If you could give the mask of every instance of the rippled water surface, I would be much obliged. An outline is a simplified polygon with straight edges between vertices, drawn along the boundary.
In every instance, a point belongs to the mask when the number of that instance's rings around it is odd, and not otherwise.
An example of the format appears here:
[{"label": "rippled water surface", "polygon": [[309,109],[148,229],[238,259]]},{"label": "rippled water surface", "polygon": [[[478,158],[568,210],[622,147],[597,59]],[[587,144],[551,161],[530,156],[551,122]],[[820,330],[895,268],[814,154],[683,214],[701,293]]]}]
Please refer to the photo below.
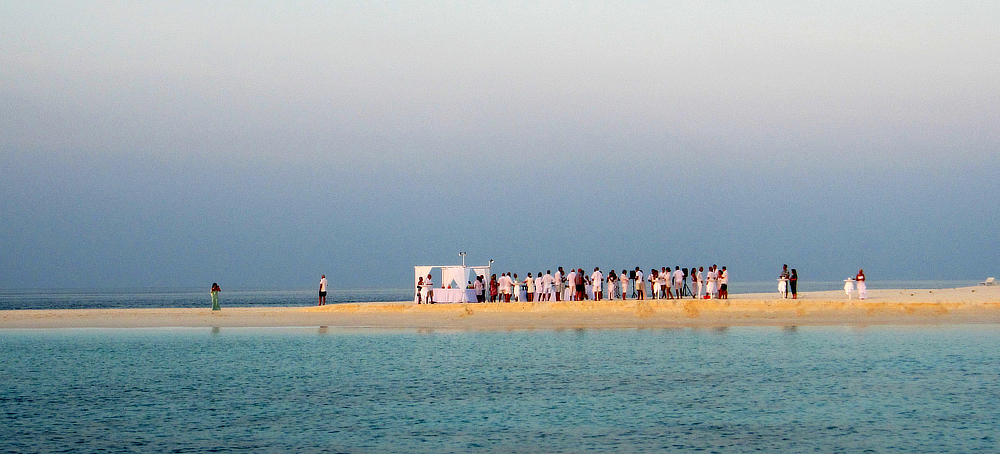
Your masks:
[{"label": "rippled water surface", "polygon": [[351,331],[328,329],[272,329],[0,330],[0,450],[17,452],[54,451],[216,452],[237,451],[358,452],[656,452],[679,450],[714,452],[997,452],[1000,409],[1000,326],[971,327],[769,328],[475,332]]}]

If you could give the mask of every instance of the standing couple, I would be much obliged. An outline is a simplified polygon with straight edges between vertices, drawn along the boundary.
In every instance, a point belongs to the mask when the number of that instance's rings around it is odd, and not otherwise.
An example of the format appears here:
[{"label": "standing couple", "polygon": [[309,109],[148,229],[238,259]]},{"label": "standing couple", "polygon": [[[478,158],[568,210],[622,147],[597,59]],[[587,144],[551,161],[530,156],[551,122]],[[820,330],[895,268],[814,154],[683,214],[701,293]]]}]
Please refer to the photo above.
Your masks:
[{"label": "standing couple", "polygon": [[784,263],[783,269],[778,279],[778,289],[783,298],[788,298],[789,289],[793,299],[797,299],[797,282],[798,278],[796,269],[792,269],[789,273],[788,265]]}]

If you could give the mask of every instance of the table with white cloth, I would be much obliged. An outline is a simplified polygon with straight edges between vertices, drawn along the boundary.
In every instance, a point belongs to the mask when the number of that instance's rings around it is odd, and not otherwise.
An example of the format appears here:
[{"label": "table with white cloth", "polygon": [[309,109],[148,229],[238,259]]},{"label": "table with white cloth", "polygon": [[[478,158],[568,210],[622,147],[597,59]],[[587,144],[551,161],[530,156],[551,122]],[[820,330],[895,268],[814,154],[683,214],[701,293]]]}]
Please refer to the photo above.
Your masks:
[{"label": "table with white cloth", "polygon": [[451,289],[435,288],[433,291],[432,301],[436,303],[454,303],[477,302],[476,294],[474,289]]}]

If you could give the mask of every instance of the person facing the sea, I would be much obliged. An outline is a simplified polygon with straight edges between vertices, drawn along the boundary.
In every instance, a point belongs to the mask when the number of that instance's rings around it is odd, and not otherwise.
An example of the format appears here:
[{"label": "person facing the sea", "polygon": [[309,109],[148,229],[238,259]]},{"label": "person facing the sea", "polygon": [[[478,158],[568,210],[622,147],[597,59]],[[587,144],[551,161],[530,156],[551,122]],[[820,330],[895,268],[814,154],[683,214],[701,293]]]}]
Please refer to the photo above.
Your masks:
[{"label": "person facing the sea", "polygon": [[322,306],[326,304],[327,290],[327,280],[324,275],[321,275],[321,278],[319,286],[319,299],[318,306]]},{"label": "person facing the sea", "polygon": [[867,298],[866,281],[863,269],[859,269],[859,271],[855,277],[859,299],[864,300]]},{"label": "person facing the sea", "polygon": [[561,301],[564,290],[564,272],[563,267],[560,266],[554,276],[555,293],[556,301]]},{"label": "person facing the sea", "polygon": [[553,284],[552,270],[545,270],[545,276],[542,276],[542,293],[538,297],[538,301],[552,301],[552,282]]},{"label": "person facing the sea", "polygon": [[219,303],[219,299],[218,295],[221,289],[217,283],[213,283],[210,291],[212,303],[212,310],[215,311],[221,310]]},{"label": "person facing the sea", "polygon": [[596,301],[602,301],[602,289],[603,275],[599,268],[600,267],[595,267],[594,271],[591,277],[594,296]]},{"label": "person facing the sea", "polygon": [[684,282],[684,272],[682,271],[680,266],[675,266],[674,269],[673,279],[674,281],[674,294],[679,300],[683,296]]},{"label": "person facing the sea", "polygon": [[639,300],[644,300],[645,294],[645,282],[643,278],[643,274],[640,268],[636,266],[635,273],[635,283],[634,287],[636,292],[636,298]]},{"label": "person facing the sea", "polygon": [[499,291],[499,285],[496,274],[492,274],[491,279],[489,283],[490,302],[497,302]]}]

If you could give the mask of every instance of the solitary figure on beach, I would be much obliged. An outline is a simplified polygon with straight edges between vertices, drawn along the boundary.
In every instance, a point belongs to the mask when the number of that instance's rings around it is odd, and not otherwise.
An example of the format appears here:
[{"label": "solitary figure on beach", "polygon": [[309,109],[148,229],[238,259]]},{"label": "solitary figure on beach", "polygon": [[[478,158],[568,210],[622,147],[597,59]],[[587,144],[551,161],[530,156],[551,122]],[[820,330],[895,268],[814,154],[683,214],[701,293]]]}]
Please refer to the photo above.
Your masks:
[{"label": "solitary figure on beach", "polygon": [[327,280],[324,275],[321,275],[321,278],[319,286],[319,299],[318,306],[322,306],[326,304],[327,288]]},{"label": "solitary figure on beach", "polygon": [[215,311],[222,310],[219,304],[219,300],[218,295],[221,289],[217,283],[213,283],[211,290],[212,310]]}]

